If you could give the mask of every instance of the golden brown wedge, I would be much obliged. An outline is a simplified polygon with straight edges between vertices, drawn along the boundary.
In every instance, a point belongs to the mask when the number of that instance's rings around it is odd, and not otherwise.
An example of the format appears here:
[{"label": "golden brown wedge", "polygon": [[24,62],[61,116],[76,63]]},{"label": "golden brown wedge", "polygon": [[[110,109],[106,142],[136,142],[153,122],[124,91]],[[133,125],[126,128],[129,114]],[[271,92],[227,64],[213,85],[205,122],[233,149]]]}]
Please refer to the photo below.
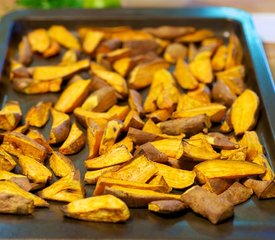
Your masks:
[{"label": "golden brown wedge", "polygon": [[145,155],[136,156],[133,160],[128,162],[121,166],[121,168],[115,171],[108,172],[103,175],[105,177],[113,178],[117,179],[130,181],[142,183],[146,183],[153,175],[157,173],[157,169],[154,163],[148,159]]},{"label": "golden brown wedge", "polygon": [[103,134],[100,144],[99,153],[101,155],[108,152],[112,146],[116,141],[123,127],[123,123],[120,121],[116,120],[112,120],[108,122]]},{"label": "golden brown wedge", "polygon": [[226,62],[227,57],[228,49],[225,45],[220,45],[222,46],[219,46],[216,52],[213,57],[211,62],[213,70],[216,71],[221,71],[225,68]]},{"label": "golden brown wedge", "polygon": [[121,146],[125,146],[128,150],[131,154],[132,153],[134,148],[134,144],[132,139],[129,137],[127,136],[120,141],[114,144],[111,148],[112,149],[114,149]]},{"label": "golden brown wedge", "polygon": [[33,74],[33,78],[36,80],[42,81],[46,81],[58,78],[62,78],[70,75],[84,69],[88,68],[90,63],[89,59],[83,59],[73,64],[65,66],[38,66],[34,67]]},{"label": "golden brown wedge", "polygon": [[134,128],[138,129],[142,129],[144,125],[144,123],[142,119],[140,117],[138,112],[134,110],[131,110],[126,117],[124,121],[124,125],[123,130],[126,131],[131,127]]},{"label": "golden brown wedge", "polygon": [[164,177],[165,180],[169,186],[170,187],[177,189],[182,189],[191,186],[194,182],[196,174],[192,171],[177,169],[163,164],[157,163],[155,163],[155,167],[156,166],[158,170],[158,174],[159,174]]},{"label": "golden brown wedge", "polygon": [[40,53],[42,53],[46,51],[49,48],[50,44],[50,38],[47,31],[45,29],[41,28],[34,30],[29,33],[28,35],[28,39],[32,49],[32,51],[36,51]]},{"label": "golden brown wedge", "polygon": [[63,26],[61,25],[52,25],[48,31],[49,36],[63,46],[67,48],[72,49],[80,50],[80,46],[79,42],[75,36]]},{"label": "golden brown wedge", "polygon": [[18,163],[21,168],[22,172],[22,174],[28,177],[31,181],[40,185],[39,187],[43,186],[52,178],[52,174],[50,170],[42,164],[30,157],[21,155],[18,159]]},{"label": "golden brown wedge", "polygon": [[132,110],[136,111],[140,114],[143,114],[144,112],[142,104],[142,100],[141,96],[139,92],[133,89],[129,89],[129,95],[128,102],[131,109]]},{"label": "golden brown wedge", "polygon": [[14,159],[0,146],[0,170],[11,171],[16,165],[16,163]]},{"label": "golden brown wedge", "polygon": [[31,107],[27,113],[25,119],[26,117],[26,122],[29,126],[42,127],[46,124],[49,118],[49,115],[52,104],[51,102],[38,102],[35,106]]},{"label": "golden brown wedge", "polygon": [[9,133],[5,134],[2,145],[1,145],[3,149],[9,153],[18,157],[19,155],[23,155],[31,157],[35,159],[40,162],[44,161],[47,155],[47,150],[43,146],[39,144],[34,140],[20,133],[14,132]]},{"label": "golden brown wedge", "polygon": [[103,39],[104,37],[104,33],[99,31],[95,31],[89,30],[86,34],[83,42],[83,46],[82,46],[84,51],[89,54],[93,54],[95,51],[97,47]]},{"label": "golden brown wedge", "polygon": [[78,52],[77,54],[76,50],[70,49],[71,50],[67,50],[63,55],[60,64],[59,62],[59,66],[69,66],[76,63],[78,59]]},{"label": "golden brown wedge", "polygon": [[200,83],[199,82],[199,87],[194,90],[189,90],[187,93],[187,95],[201,102],[206,104],[203,105],[205,105],[211,102],[211,93],[210,89],[206,84]]},{"label": "golden brown wedge", "polygon": [[208,219],[212,224],[216,224],[224,220],[233,216],[234,212],[234,208],[233,204],[222,198],[221,198],[215,194],[210,192],[203,188],[199,186],[195,186],[183,193],[181,197],[181,200],[196,213],[197,213]]},{"label": "golden brown wedge", "polygon": [[169,157],[178,159],[182,156],[183,152],[183,148],[182,141],[183,140],[174,138],[170,139],[164,139],[151,142],[151,143],[156,149],[165,154]]},{"label": "golden brown wedge", "polygon": [[95,123],[96,124],[92,124],[88,125],[87,132],[87,139],[89,150],[89,156],[87,157],[92,158],[97,157],[99,152],[99,149],[102,137],[104,132],[103,128],[99,126],[99,125]]},{"label": "golden brown wedge", "polygon": [[246,89],[240,96],[239,96],[233,104],[232,106],[231,115],[231,120],[234,130],[235,134],[238,135],[243,134],[245,131],[250,130],[253,128],[257,121],[257,116],[259,108],[259,102],[260,104],[259,98],[256,93],[251,90]]},{"label": "golden brown wedge", "polygon": [[75,171],[76,171],[76,169],[73,163],[70,159],[59,152],[55,151],[53,151],[53,153],[51,157],[49,159],[49,163],[50,167],[56,176],[60,177],[64,177],[70,174]]},{"label": "golden brown wedge", "polygon": [[264,199],[275,198],[275,184],[274,180],[265,181],[252,179],[248,179],[244,181],[244,185],[249,188],[251,188],[256,195],[258,199]]},{"label": "golden brown wedge", "polygon": [[89,93],[90,89],[91,80],[80,80],[73,83],[66,88],[62,93],[60,97],[55,105],[55,109],[62,112],[66,113],[70,113],[71,112],[76,108],[80,106],[85,100]]},{"label": "golden brown wedge", "polygon": [[214,178],[212,179],[206,179],[206,183],[203,185],[201,186],[211,192],[216,194],[220,194],[227,190],[235,181],[234,179],[215,178]]},{"label": "golden brown wedge", "polygon": [[129,161],[132,157],[131,153],[128,150],[125,146],[120,146],[119,148],[113,149],[106,153],[96,158],[89,158],[85,161],[85,165],[87,169],[98,169],[116,165],[119,164]]},{"label": "golden brown wedge", "polygon": [[71,128],[70,132],[67,138],[60,148],[59,149],[60,152],[65,155],[69,155],[74,154],[78,152],[84,147],[85,143],[85,137],[83,131],[79,129],[79,128],[76,123],[74,123]]},{"label": "golden brown wedge", "polygon": [[104,192],[106,193],[104,194],[111,194],[119,198],[124,202],[126,203],[128,207],[132,207],[136,208],[143,207],[147,207],[148,204],[153,201],[160,200],[180,200],[181,195],[173,194],[162,193],[150,190],[132,189],[119,186],[114,186],[110,187],[106,187]]},{"label": "golden brown wedge", "polygon": [[153,201],[148,204],[148,210],[154,212],[161,214],[172,214],[180,212],[188,208],[186,204],[179,200],[159,200],[157,201]]},{"label": "golden brown wedge", "polygon": [[50,44],[48,48],[43,52],[43,57],[45,58],[49,58],[54,56],[58,54],[59,53],[61,48],[58,42],[52,39],[50,39]]},{"label": "golden brown wedge", "polygon": [[155,39],[146,39],[142,40],[128,40],[123,42],[123,48],[121,49],[125,48],[129,49],[131,51],[131,55],[129,56],[135,57],[148,54],[149,53],[156,53],[157,49],[158,49],[159,45]]},{"label": "golden brown wedge", "polygon": [[152,119],[148,119],[145,123],[144,126],[142,130],[145,132],[146,132],[158,135],[158,134],[162,134],[162,132],[160,128],[160,127],[157,126]]},{"label": "golden brown wedge", "polygon": [[111,64],[118,60],[124,58],[129,57],[133,54],[132,53],[131,49],[127,47],[122,47],[124,48],[117,49],[110,52],[101,54],[97,54],[96,58],[97,60],[97,62],[102,62],[106,61]]},{"label": "golden brown wedge", "polygon": [[208,29],[198,29],[200,30],[192,31],[191,33],[184,35],[183,36],[176,39],[176,41],[185,43],[188,42],[199,42],[204,40],[204,39],[212,37],[214,35],[213,31],[212,31]]},{"label": "golden brown wedge", "polygon": [[34,206],[39,207],[48,207],[49,205],[46,201],[39,197],[35,195],[24,190],[16,184],[10,181],[6,180],[2,181],[0,181],[0,192],[2,193],[19,195],[22,197],[32,200],[33,200],[34,204]]},{"label": "golden brown wedge", "polygon": [[173,39],[186,35],[195,31],[195,28],[193,27],[188,27],[190,26],[185,27],[167,26],[158,26],[160,27],[148,28],[144,28],[143,31],[147,32],[155,36],[156,37],[163,39]]},{"label": "golden brown wedge", "polygon": [[102,196],[91,197],[79,200],[74,201],[63,207],[61,209],[65,216],[86,221],[103,222],[109,222],[113,223],[126,221],[129,219],[130,215],[129,209],[125,203],[117,198],[111,195],[106,195]]},{"label": "golden brown wedge", "polygon": [[235,66],[240,64],[242,62],[243,54],[243,50],[239,39],[235,33],[231,32],[229,39],[228,50],[225,68],[228,69]]},{"label": "golden brown wedge", "polygon": [[22,117],[22,114],[20,106],[18,102],[16,101],[7,101],[3,108],[0,111],[0,129],[3,130],[10,131],[16,128]]},{"label": "golden brown wedge", "polygon": [[100,89],[95,91],[91,94],[90,94],[82,105],[81,108],[88,111],[103,112],[107,110],[111,107],[117,103],[117,99],[115,91],[116,90],[112,87],[104,87]]},{"label": "golden brown wedge", "polygon": [[186,58],[187,54],[187,49],[184,45],[177,43],[170,43],[165,50],[164,55],[163,55],[165,60],[170,63],[171,63],[175,64],[178,59],[184,60]]},{"label": "golden brown wedge", "polygon": [[110,115],[112,119],[116,119],[122,121],[124,121],[126,117],[130,110],[129,106],[127,105],[122,106],[118,105],[115,105],[109,109],[107,113],[108,114]]},{"label": "golden brown wedge", "polygon": [[118,39],[112,39],[108,40],[103,40],[99,45],[96,50],[96,54],[98,54],[107,53],[117,49],[121,47],[122,46],[122,42]]},{"label": "golden brown wedge", "polygon": [[79,171],[76,171],[58,180],[51,185],[46,188],[45,188],[39,192],[39,196],[45,199],[53,200],[57,201],[66,202],[71,202],[76,200],[83,199],[85,195],[85,191],[80,180],[80,175]]},{"label": "golden brown wedge", "polygon": [[266,169],[262,166],[249,162],[245,161],[223,160],[213,160],[209,161],[205,161],[198,164],[194,167],[194,171],[196,172],[197,179],[198,179],[200,183],[204,184],[206,181],[206,179],[218,178],[235,179],[251,176],[260,175],[265,173]]},{"label": "golden brown wedge", "polygon": [[56,144],[65,141],[69,134],[70,130],[70,116],[62,112],[56,110],[52,108],[51,110],[52,120],[52,124],[50,132],[50,135],[49,144]]}]

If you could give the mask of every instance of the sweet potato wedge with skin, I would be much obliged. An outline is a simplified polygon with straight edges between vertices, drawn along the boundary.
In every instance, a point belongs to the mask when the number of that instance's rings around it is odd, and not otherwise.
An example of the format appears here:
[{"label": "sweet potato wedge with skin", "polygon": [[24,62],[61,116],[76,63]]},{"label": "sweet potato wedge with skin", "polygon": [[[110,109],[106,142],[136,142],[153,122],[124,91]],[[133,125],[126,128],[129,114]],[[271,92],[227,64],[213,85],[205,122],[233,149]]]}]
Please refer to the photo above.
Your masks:
[{"label": "sweet potato wedge with skin", "polygon": [[107,110],[111,107],[117,103],[117,99],[115,91],[116,90],[112,87],[104,87],[100,89],[95,91],[90,95],[87,98],[84,102],[81,107],[82,108],[88,111],[103,112]]},{"label": "sweet potato wedge with skin", "polygon": [[32,51],[31,46],[27,37],[25,36],[24,36],[19,44],[18,49],[18,61],[24,65],[29,65],[31,63],[32,59]]},{"label": "sweet potato wedge with skin", "polygon": [[132,128],[130,127],[128,132],[127,135],[127,136],[133,140],[133,142],[137,144],[137,145],[141,145],[145,143],[157,140],[164,138],[160,136],[155,134],[143,131],[138,129]]},{"label": "sweet potato wedge with skin", "polygon": [[103,39],[104,37],[104,33],[99,31],[95,31],[89,30],[86,34],[83,41],[83,50],[87,53],[92,55],[95,51],[98,46]]},{"label": "sweet potato wedge with skin", "polygon": [[12,86],[15,91],[26,94],[37,94],[53,92],[59,92],[61,89],[62,79],[60,78],[44,81],[39,81],[29,78],[15,78],[14,80],[13,78]]},{"label": "sweet potato wedge with skin", "polygon": [[85,173],[84,180],[87,184],[96,184],[99,178],[100,177],[104,175],[106,173],[111,171],[115,171],[119,169],[120,167],[120,165],[116,165],[114,166],[108,167],[97,170],[88,171]]},{"label": "sweet potato wedge with skin", "polygon": [[108,40],[105,40],[100,43],[96,49],[96,54],[101,54],[110,52],[115,50],[121,47],[122,46],[122,42],[118,39],[112,39]]},{"label": "sweet potato wedge with skin", "polygon": [[146,143],[138,147],[139,148],[135,151],[134,156],[144,155],[150,160],[154,162],[164,163],[168,162],[168,156],[165,154],[161,152],[157,149],[149,142]]},{"label": "sweet potato wedge with skin", "polygon": [[180,59],[184,60],[186,58],[187,54],[187,49],[184,45],[177,43],[170,43],[165,50],[164,55],[164,59],[168,62],[173,64],[176,63],[177,60]]},{"label": "sweet potato wedge with skin", "polygon": [[213,193],[218,194],[220,194],[227,190],[234,182],[236,180],[232,179],[216,178],[212,179],[206,179],[206,182],[202,187]]},{"label": "sweet potato wedge with skin", "polygon": [[48,48],[49,49],[46,49],[43,53],[43,57],[45,58],[49,58],[54,56],[58,54],[59,54],[61,46],[60,48],[60,46],[58,42],[52,39],[50,39],[50,44]]},{"label": "sweet potato wedge with skin", "polygon": [[163,188],[163,192],[166,193],[170,193],[172,191],[172,187],[169,186],[166,181],[162,175],[156,174],[158,175],[153,176],[149,181],[148,184],[157,185],[161,185]]},{"label": "sweet potato wedge with skin", "polygon": [[202,99],[198,99],[195,97],[191,96],[187,94],[181,94],[178,100],[177,109],[176,107],[176,112],[179,112],[187,109],[201,107],[206,106],[210,103],[207,103],[201,100]]},{"label": "sweet potato wedge with skin", "polygon": [[174,118],[181,118],[199,116],[197,115],[205,114],[209,117],[212,122],[220,122],[224,117],[226,111],[226,107],[223,105],[215,103],[212,103],[205,106],[195,108],[191,109],[186,109],[178,112],[174,112],[172,116]]},{"label": "sweet potato wedge with skin", "polygon": [[141,115],[145,112],[144,111],[142,104],[142,100],[141,96],[139,92],[133,89],[129,89],[128,102],[131,109],[132,110],[136,111],[137,112]]},{"label": "sweet potato wedge with skin", "polygon": [[118,60],[123,58],[130,57],[132,54],[132,50],[126,47],[118,49],[117,49],[113,51],[106,53],[101,54],[97,54],[96,58],[98,63],[106,61],[112,64],[113,63]]},{"label": "sweet potato wedge with skin", "polygon": [[235,182],[225,191],[221,194],[218,196],[220,197],[234,205],[237,205],[241,203],[245,202],[252,196],[253,192],[254,191],[250,188],[245,187],[244,185],[238,182]]},{"label": "sweet potato wedge with skin", "polygon": [[208,179],[217,178],[236,179],[251,176],[263,174],[266,171],[264,167],[257,164],[252,163],[245,161],[223,160],[212,160],[210,161],[205,161],[198,164],[194,167],[194,171],[196,172],[197,179],[198,179],[200,183],[204,184],[206,182],[206,178]]},{"label": "sweet potato wedge with skin", "polygon": [[53,150],[52,149],[51,147],[43,135],[39,131],[34,129],[30,129],[26,135],[28,137],[34,140],[41,145],[46,149],[48,154],[51,154]]},{"label": "sweet potato wedge with skin", "polygon": [[34,67],[33,76],[34,79],[37,80],[42,81],[46,81],[58,78],[62,78],[68,76],[81,70],[85,69],[89,67],[90,63],[89,59],[83,59],[73,64],[65,66],[38,66]]},{"label": "sweet potato wedge with skin", "polygon": [[245,161],[246,159],[247,151],[247,147],[239,147],[238,149],[228,150],[222,149],[221,152],[221,159],[232,160]]},{"label": "sweet potato wedge with skin", "polygon": [[159,26],[161,27],[148,28],[144,28],[143,31],[147,32],[155,36],[156,37],[163,39],[174,39],[190,33],[192,33],[196,30],[195,29],[194,27],[185,27],[167,26]]},{"label": "sweet potato wedge with skin", "polygon": [[152,83],[153,77],[155,73],[156,72],[161,69],[166,69],[169,67],[169,63],[168,63],[161,59],[157,59],[141,64],[135,67],[130,74],[130,77],[128,82],[130,87],[134,89],[141,89],[148,86]]},{"label": "sweet potato wedge with skin", "polygon": [[98,157],[99,149],[102,137],[104,132],[103,128],[102,128],[97,124],[92,125],[88,126],[87,131],[87,139],[89,150],[89,154],[88,158]]},{"label": "sweet potato wedge with skin", "polygon": [[23,155],[31,157],[35,159],[39,162],[43,162],[45,159],[47,155],[47,150],[41,145],[32,139],[20,133],[14,132],[9,133],[5,134],[4,139],[2,145],[1,145],[3,149],[9,153],[18,157],[19,155]]},{"label": "sweet potato wedge with skin", "polygon": [[0,181],[0,192],[2,193],[19,195],[22,197],[32,200],[33,200],[35,208],[36,207],[48,207],[49,205],[45,200],[35,195],[24,190],[16,184],[10,181],[6,180],[4,181]]},{"label": "sweet potato wedge with skin", "polygon": [[63,46],[67,48],[72,49],[80,50],[80,45],[76,37],[62,25],[52,25],[48,31],[49,36]]},{"label": "sweet potato wedge with skin", "polygon": [[16,165],[16,163],[14,159],[0,146],[0,170],[11,171]]},{"label": "sweet potato wedge with skin", "polygon": [[26,176],[33,182],[39,184],[44,185],[52,178],[52,174],[51,171],[42,164],[30,157],[21,155],[18,159],[18,163],[21,168],[22,172],[22,174]]},{"label": "sweet potato wedge with skin", "polygon": [[106,187],[104,193],[113,195],[118,198],[125,202],[128,207],[138,208],[147,207],[148,204],[153,201],[160,200],[180,200],[180,195],[174,194],[172,194],[162,193],[150,190],[132,189],[119,186],[114,186],[110,187]]},{"label": "sweet potato wedge with skin", "polygon": [[221,198],[215,194],[210,192],[203,188],[199,186],[195,186],[183,193],[181,197],[181,201],[182,201],[196,213],[197,213],[208,219],[212,224],[216,224],[224,220],[233,216],[234,212],[234,206],[229,202],[228,201]]},{"label": "sweet potato wedge with skin", "polygon": [[71,128],[70,132],[67,138],[59,149],[59,150],[62,154],[67,155],[74,154],[78,152],[84,147],[85,143],[85,138],[84,134],[79,128],[76,123],[74,123]]},{"label": "sweet potato wedge with skin", "polygon": [[34,210],[34,205],[33,200],[29,199],[26,198],[16,194],[4,193],[0,193],[0,213],[11,214],[25,215],[32,214]]},{"label": "sweet potato wedge with skin", "polygon": [[187,93],[187,95],[203,103],[210,103],[211,101],[211,93],[209,88],[206,84],[200,83],[199,82],[199,87],[194,90],[189,90]]},{"label": "sweet potato wedge with skin", "polygon": [[106,153],[96,158],[93,158],[89,159],[89,158],[85,161],[85,165],[87,169],[98,169],[116,165],[119,164],[129,161],[132,157],[131,153],[128,150],[125,146],[120,146],[119,148],[113,149]]},{"label": "sweet potato wedge with skin", "polygon": [[177,42],[181,42],[185,43],[192,42],[200,42],[207,38],[209,38],[213,36],[214,35],[213,31],[206,29],[201,29],[199,30],[193,31],[190,33],[176,39]]},{"label": "sweet potato wedge with skin", "polygon": [[129,54],[133,57],[146,54],[149,52],[156,52],[158,48],[158,43],[153,39],[148,39],[146,40],[130,40],[123,42],[123,48],[121,49],[125,48],[129,49],[131,52],[131,54]]},{"label": "sweet potato wedge with skin", "polygon": [[236,96],[224,82],[220,80],[217,80],[213,88],[212,89],[212,94],[214,101],[225,105],[226,106],[230,107],[236,99],[237,98]]},{"label": "sweet potato wedge with skin", "polygon": [[56,144],[65,141],[69,134],[70,130],[70,116],[62,112],[56,110],[52,108],[51,110],[52,120],[52,124],[50,132],[50,135],[49,144]]},{"label": "sweet potato wedge with skin", "polygon": [[153,201],[148,204],[148,210],[154,212],[161,214],[174,214],[182,211],[188,208],[186,204],[179,200],[159,200],[157,201]]},{"label": "sweet potato wedge with skin", "polygon": [[107,113],[113,118],[111,119],[121,120],[119,121],[124,121],[126,117],[130,110],[129,106],[127,105],[122,106],[118,105],[115,105],[109,109]]},{"label": "sweet potato wedge with skin", "polygon": [[152,119],[148,119],[145,123],[142,130],[145,132],[146,132],[158,135],[158,134],[162,134],[162,132],[160,128],[156,125]]},{"label": "sweet potato wedge with skin", "polygon": [[183,151],[182,139],[170,138],[172,139],[164,139],[151,142],[151,143],[156,149],[170,157],[178,159],[182,157]]},{"label": "sweet potato wedge with skin", "polygon": [[122,76],[117,73],[111,71],[105,70],[101,70],[95,69],[91,71],[93,72],[93,74],[105,81],[107,84],[111,86],[123,97],[127,96],[128,92],[128,88],[126,82],[126,81]]},{"label": "sweet potato wedge with skin", "polygon": [[183,156],[184,156],[195,161],[201,161],[219,159],[220,155],[220,154],[216,152],[208,142],[206,139],[205,135],[201,133],[200,133],[193,136],[189,139],[183,141]]},{"label": "sweet potato wedge with skin", "polygon": [[51,102],[38,102],[35,106],[31,107],[27,113],[25,118],[26,122],[29,126],[42,127],[46,124],[49,118],[49,115],[52,104]]},{"label": "sweet potato wedge with skin", "polygon": [[41,28],[34,30],[29,33],[28,36],[27,36],[32,49],[32,51],[36,51],[40,53],[42,53],[46,51],[49,48],[50,44],[50,38],[47,31],[45,29]]},{"label": "sweet potato wedge with skin", "polygon": [[246,179],[243,184],[247,187],[252,189],[253,191],[256,195],[258,199],[262,199],[275,198],[275,184],[274,180],[264,181],[252,179]]},{"label": "sweet potato wedge with skin", "polygon": [[73,172],[70,174],[58,180],[49,186],[38,192],[39,196],[45,199],[53,200],[57,201],[66,202],[71,202],[76,200],[83,199],[85,196],[85,191],[80,180],[80,175],[78,170],[77,172]]},{"label": "sweet potato wedge with skin", "polygon": [[144,125],[144,123],[142,119],[140,117],[138,113],[139,112],[137,112],[133,110],[131,110],[126,117],[124,121],[124,125],[123,129],[124,131],[128,131],[129,127],[131,127],[137,129],[142,129]]},{"label": "sweet potato wedge with skin", "polygon": [[55,109],[62,112],[66,113],[70,113],[71,112],[82,104],[88,95],[90,90],[89,87],[90,89],[91,80],[80,80],[74,83],[73,83],[66,88],[62,93],[55,105]]},{"label": "sweet potato wedge with skin", "polygon": [[26,176],[19,174],[17,174],[3,170],[0,170],[0,180],[8,180],[16,184],[21,188],[28,192],[29,191],[32,189],[32,186],[29,180]]},{"label": "sweet potato wedge with skin", "polygon": [[22,117],[22,114],[20,106],[18,102],[16,101],[7,101],[4,106],[0,111],[0,129],[8,131],[10,131],[16,128]]},{"label": "sweet potato wedge with skin", "polygon": [[175,77],[180,86],[185,89],[195,89],[197,88],[199,84],[196,78],[192,74],[188,65],[183,59],[178,58],[176,62],[176,64],[174,74]]},{"label": "sweet potato wedge with skin", "polygon": [[76,169],[73,163],[70,159],[59,152],[55,151],[53,151],[53,153],[51,157],[49,159],[49,163],[50,167],[56,176],[60,177],[64,177],[68,175],[72,172],[76,171]]},{"label": "sweet potato wedge with skin", "polygon": [[237,99],[236,99],[232,106],[231,115],[231,120],[234,130],[235,134],[238,135],[243,134],[245,131],[250,130],[253,128],[257,121],[257,114],[259,106],[259,98],[256,93],[251,90],[246,89]]},{"label": "sweet potato wedge with skin", "polygon": [[131,154],[133,152],[134,146],[133,140],[127,136],[125,138],[118,142],[114,144],[111,148],[112,149],[114,149],[121,146],[125,146]]},{"label": "sweet potato wedge with skin", "polygon": [[266,171],[263,175],[260,175],[260,178],[265,181],[273,180],[275,175],[275,174],[267,158],[264,154],[260,154],[258,155],[254,158],[252,162],[260,165],[265,167]]},{"label": "sweet potato wedge with skin", "polygon": [[111,195],[105,195],[101,196],[91,197],[79,200],[74,201],[65,206],[61,207],[61,209],[65,216],[86,221],[103,222],[110,222],[114,223],[127,221],[129,219],[130,215],[129,209],[125,203],[117,198]]},{"label": "sweet potato wedge with skin", "polygon": [[155,163],[156,166],[158,170],[158,174],[162,175],[169,186],[170,187],[177,189],[183,189],[190,186],[194,183],[195,177],[196,176],[195,172],[191,171],[183,170],[174,168],[163,164],[157,163]]},{"label": "sweet potato wedge with skin", "polygon": [[78,52],[77,54],[76,50],[70,49],[71,50],[67,50],[63,55],[60,63],[59,66],[68,66],[72,65],[76,63],[78,59]]},{"label": "sweet potato wedge with skin", "polygon": [[211,58],[210,60],[211,53],[209,52],[203,52],[196,55],[196,56],[194,60],[189,64],[190,70],[193,75],[199,81],[203,83],[209,84],[210,83],[213,81],[213,76],[211,62]]},{"label": "sweet potato wedge with skin", "polygon": [[103,195],[106,187],[119,186],[127,188],[136,189],[148,190],[152,190],[158,192],[166,192],[166,188],[165,190],[162,185],[157,185],[142,183],[132,181],[116,179],[112,178],[104,177],[99,177],[95,188],[93,194],[95,196],[99,195]]},{"label": "sweet potato wedge with skin", "polygon": [[214,147],[220,149],[231,150],[239,148],[239,144],[236,143],[231,141],[230,138],[218,132],[212,132],[207,135],[205,135],[206,141]]},{"label": "sweet potato wedge with skin", "polygon": [[144,40],[153,39],[153,36],[150,34],[141,30],[137,30],[129,29],[127,30],[115,32],[110,33],[108,36],[109,39],[118,39],[122,41],[122,42],[136,40]]},{"label": "sweet potato wedge with skin", "polygon": [[109,151],[112,146],[116,141],[121,132],[123,127],[123,123],[121,121],[117,120],[112,120],[108,122],[103,134],[100,144],[99,150],[99,154],[101,155]]},{"label": "sweet potato wedge with skin", "polygon": [[222,71],[225,67],[227,59],[228,48],[224,45],[220,45],[217,50],[212,59],[211,64],[214,71]]},{"label": "sweet potato wedge with skin", "polygon": [[172,111],[172,109],[161,109],[154,111],[148,114],[146,114],[146,118],[151,119],[155,122],[161,122],[165,121],[170,118]]},{"label": "sweet potato wedge with skin", "polygon": [[161,130],[161,132],[166,134],[173,135],[178,135],[182,133],[186,134],[187,135],[193,135],[198,133],[204,130],[204,129],[208,129],[211,127],[211,123],[209,118],[207,115],[203,114],[202,115],[198,115],[193,117],[187,118],[183,118],[172,120],[170,120],[158,123],[158,125]]},{"label": "sweet potato wedge with skin", "polygon": [[228,69],[235,66],[240,64],[242,62],[243,54],[243,50],[239,39],[235,33],[231,32],[229,39],[228,50],[225,68]]},{"label": "sweet potato wedge with skin", "polygon": [[115,171],[105,173],[103,176],[117,179],[130,181],[142,183],[146,183],[157,171],[157,169],[153,162],[148,159],[145,155],[141,155],[136,157],[131,161],[121,166],[121,168]]}]

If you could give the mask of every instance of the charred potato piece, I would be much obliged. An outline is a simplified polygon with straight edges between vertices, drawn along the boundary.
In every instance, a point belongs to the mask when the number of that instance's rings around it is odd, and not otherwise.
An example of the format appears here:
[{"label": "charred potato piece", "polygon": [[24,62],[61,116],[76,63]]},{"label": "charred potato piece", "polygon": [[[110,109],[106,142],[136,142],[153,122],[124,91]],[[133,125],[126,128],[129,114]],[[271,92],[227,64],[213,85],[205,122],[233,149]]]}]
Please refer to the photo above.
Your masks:
[{"label": "charred potato piece", "polygon": [[18,102],[16,101],[7,101],[3,108],[0,111],[0,129],[8,131],[10,131],[16,128],[22,117],[22,114],[20,106]]},{"label": "charred potato piece", "polygon": [[26,115],[26,121],[28,125],[38,127],[43,127],[47,122],[49,118],[49,115],[52,104],[51,102],[39,102],[29,110]]}]

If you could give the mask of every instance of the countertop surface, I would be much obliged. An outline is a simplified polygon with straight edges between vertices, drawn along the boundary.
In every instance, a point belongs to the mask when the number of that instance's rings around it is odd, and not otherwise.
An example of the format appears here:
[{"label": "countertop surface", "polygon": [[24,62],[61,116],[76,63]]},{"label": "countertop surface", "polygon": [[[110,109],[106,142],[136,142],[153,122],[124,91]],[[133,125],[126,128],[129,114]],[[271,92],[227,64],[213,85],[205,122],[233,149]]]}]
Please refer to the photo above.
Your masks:
[{"label": "countertop surface", "polygon": [[[250,13],[274,13],[275,16],[275,1],[273,0],[222,0],[224,1],[218,0],[193,0],[186,2],[185,6],[226,6],[238,8],[242,9]],[[264,46],[269,63],[272,73],[274,80],[275,78],[275,43],[264,43]],[[1,16],[11,11],[18,9],[16,5],[16,0],[0,0],[0,16]]]}]

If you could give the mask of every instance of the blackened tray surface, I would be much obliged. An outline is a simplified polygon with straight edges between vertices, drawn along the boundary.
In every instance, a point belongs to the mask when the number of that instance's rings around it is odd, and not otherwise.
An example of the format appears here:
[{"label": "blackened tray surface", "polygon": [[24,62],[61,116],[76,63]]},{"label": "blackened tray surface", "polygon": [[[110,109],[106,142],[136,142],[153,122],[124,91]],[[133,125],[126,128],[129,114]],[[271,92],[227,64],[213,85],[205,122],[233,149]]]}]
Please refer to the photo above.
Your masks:
[{"label": "blackened tray surface", "polygon": [[[0,25],[0,73],[2,74],[0,82],[0,103],[4,104],[7,99],[19,100],[24,113],[39,101],[56,101],[58,94],[51,94],[28,96],[13,92],[8,80],[8,58],[16,56],[16,49],[22,35],[33,29],[40,27],[47,28],[53,24],[62,24],[72,31],[84,26],[105,26],[105,27],[126,25],[138,28],[149,26],[172,25],[179,26],[190,25],[199,28],[211,28],[220,36],[225,36],[231,31],[235,31],[240,38],[244,51],[244,61],[247,68],[247,85],[258,93],[261,99],[261,110],[256,130],[265,149],[271,164],[275,166],[275,109],[274,105],[275,101],[274,83],[271,76],[263,49],[249,15],[242,11],[236,9],[211,7],[211,8],[163,9],[147,9],[135,10],[131,9],[103,10],[31,10],[15,12],[3,18]],[[182,215],[171,217],[164,217],[151,213],[145,209],[131,209],[131,220],[123,224],[111,224],[87,222],[64,218],[58,207],[63,204],[52,202],[49,209],[36,209],[33,216],[20,216],[0,215],[0,237],[6,238],[99,238],[150,239],[154,238],[163,239],[173,238],[188,239],[275,239],[275,200],[260,201],[254,197],[247,202],[235,207],[235,213],[234,218],[216,226],[190,212]],[[87,155],[87,147],[78,154],[71,157],[76,165],[80,169],[83,177],[85,171],[83,162]],[[41,57],[36,56],[34,63],[38,65],[47,63],[54,64],[58,59],[44,61]],[[48,137],[51,120],[42,132]],[[92,186],[86,185],[87,196],[91,196]]]}]

